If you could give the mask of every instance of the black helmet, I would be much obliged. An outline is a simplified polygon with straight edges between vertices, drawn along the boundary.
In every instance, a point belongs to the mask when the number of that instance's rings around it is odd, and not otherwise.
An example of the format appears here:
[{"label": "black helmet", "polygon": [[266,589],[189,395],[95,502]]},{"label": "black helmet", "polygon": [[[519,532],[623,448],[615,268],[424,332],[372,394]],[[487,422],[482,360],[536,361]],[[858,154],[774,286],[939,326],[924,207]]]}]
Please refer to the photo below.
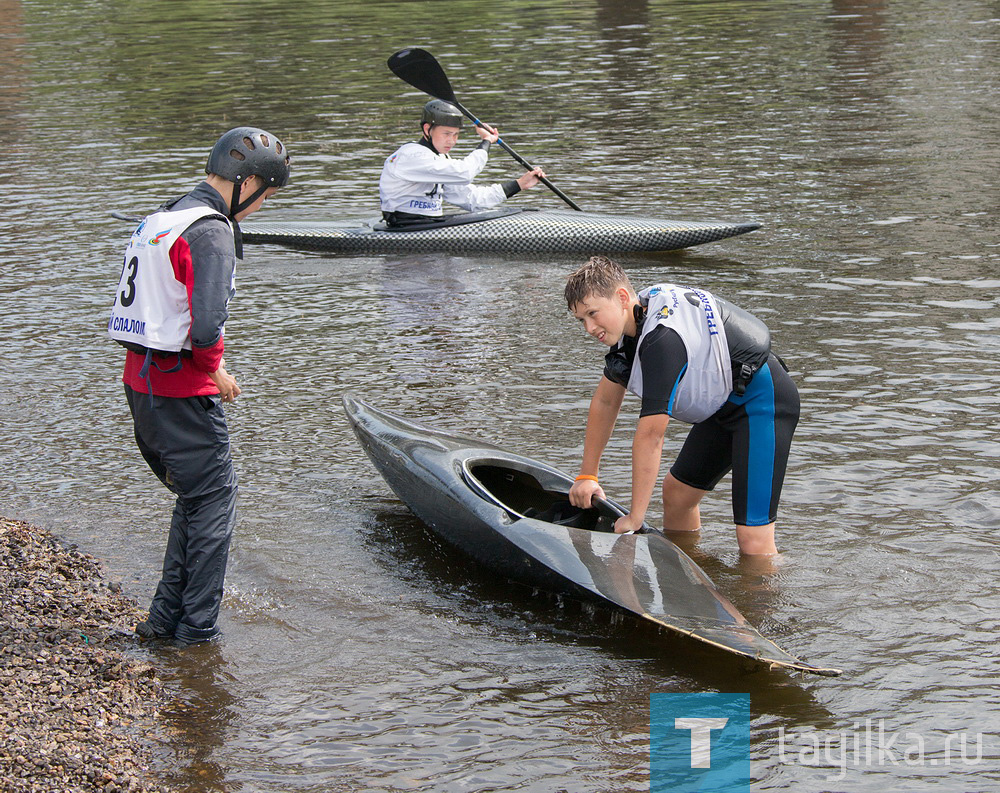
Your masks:
[{"label": "black helmet", "polygon": [[212,149],[205,169],[207,174],[215,174],[238,185],[253,175],[259,176],[268,187],[282,187],[288,183],[290,176],[290,159],[282,141],[262,129],[250,127],[237,127],[223,134]]},{"label": "black helmet", "polygon": [[434,99],[424,104],[421,120],[421,126],[426,123],[459,128],[463,127],[463,117],[461,111],[454,105],[441,99]]},{"label": "black helmet", "polygon": [[[207,174],[214,174],[233,183],[229,217],[235,222],[236,215],[251,205],[270,188],[279,188],[287,184],[290,178],[290,158],[282,142],[262,129],[250,127],[237,127],[223,134],[212,149],[205,170]],[[254,194],[240,204],[239,200],[242,184],[252,176],[258,176],[264,183]]]}]

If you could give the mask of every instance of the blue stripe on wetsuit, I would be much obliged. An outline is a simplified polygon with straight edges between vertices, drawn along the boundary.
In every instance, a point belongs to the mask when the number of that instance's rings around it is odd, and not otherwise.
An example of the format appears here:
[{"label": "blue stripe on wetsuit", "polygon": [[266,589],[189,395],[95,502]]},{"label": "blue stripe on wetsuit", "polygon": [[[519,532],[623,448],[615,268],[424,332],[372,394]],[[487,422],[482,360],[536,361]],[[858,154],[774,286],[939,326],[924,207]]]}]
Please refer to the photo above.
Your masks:
[{"label": "blue stripe on wetsuit", "polygon": [[745,407],[749,424],[748,472],[746,518],[748,526],[769,525],[770,520],[775,458],[775,397],[774,386],[769,366],[765,365],[755,374],[743,396],[730,395],[729,402]]},{"label": "blue stripe on wetsuit", "polygon": [[673,407],[676,395],[685,372],[687,368],[687,363],[685,363],[675,382],[670,394],[667,407],[667,414],[671,416],[673,415]]}]

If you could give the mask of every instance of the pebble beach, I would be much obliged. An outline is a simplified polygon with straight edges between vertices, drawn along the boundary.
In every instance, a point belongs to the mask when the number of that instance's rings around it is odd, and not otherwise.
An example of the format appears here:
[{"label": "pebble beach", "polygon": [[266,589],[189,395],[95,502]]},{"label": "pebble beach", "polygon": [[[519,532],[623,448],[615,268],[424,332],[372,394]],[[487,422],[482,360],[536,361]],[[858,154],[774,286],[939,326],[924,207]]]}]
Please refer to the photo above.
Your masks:
[{"label": "pebble beach", "polygon": [[0,518],[0,736],[0,777],[5,791],[106,791],[173,791],[172,787],[157,781],[154,769],[156,747],[166,745],[158,715],[169,700],[147,650],[131,632],[145,613],[109,579],[96,559],[71,547],[64,547],[49,531],[24,522]]}]

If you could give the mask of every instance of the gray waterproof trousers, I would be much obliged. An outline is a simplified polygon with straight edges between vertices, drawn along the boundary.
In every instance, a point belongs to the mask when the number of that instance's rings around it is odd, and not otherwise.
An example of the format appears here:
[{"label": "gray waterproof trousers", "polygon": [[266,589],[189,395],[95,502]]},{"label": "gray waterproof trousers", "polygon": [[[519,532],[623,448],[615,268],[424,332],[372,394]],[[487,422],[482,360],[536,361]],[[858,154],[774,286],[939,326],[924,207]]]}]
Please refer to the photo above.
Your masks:
[{"label": "gray waterproof trousers", "polygon": [[177,495],[168,538],[161,578],[149,609],[149,621],[159,635],[173,635],[179,642],[192,643],[211,639],[220,632],[216,624],[220,608],[229,547],[236,516],[237,478],[231,458],[228,431],[219,395],[178,398],[143,394],[125,386],[126,397],[133,417],[136,442],[146,462],[163,484]]}]

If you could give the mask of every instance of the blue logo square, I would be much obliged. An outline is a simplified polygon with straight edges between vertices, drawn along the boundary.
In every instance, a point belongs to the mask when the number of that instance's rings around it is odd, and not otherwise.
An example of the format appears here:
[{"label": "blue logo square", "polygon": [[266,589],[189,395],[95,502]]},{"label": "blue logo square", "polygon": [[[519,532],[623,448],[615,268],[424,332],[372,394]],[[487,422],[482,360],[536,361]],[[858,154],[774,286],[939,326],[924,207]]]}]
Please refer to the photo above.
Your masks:
[{"label": "blue logo square", "polygon": [[691,791],[734,791],[752,781],[750,755],[751,748],[750,729],[752,718],[749,695],[709,693],[679,694],[655,693],[650,695],[650,792],[669,791],[684,793]]}]

